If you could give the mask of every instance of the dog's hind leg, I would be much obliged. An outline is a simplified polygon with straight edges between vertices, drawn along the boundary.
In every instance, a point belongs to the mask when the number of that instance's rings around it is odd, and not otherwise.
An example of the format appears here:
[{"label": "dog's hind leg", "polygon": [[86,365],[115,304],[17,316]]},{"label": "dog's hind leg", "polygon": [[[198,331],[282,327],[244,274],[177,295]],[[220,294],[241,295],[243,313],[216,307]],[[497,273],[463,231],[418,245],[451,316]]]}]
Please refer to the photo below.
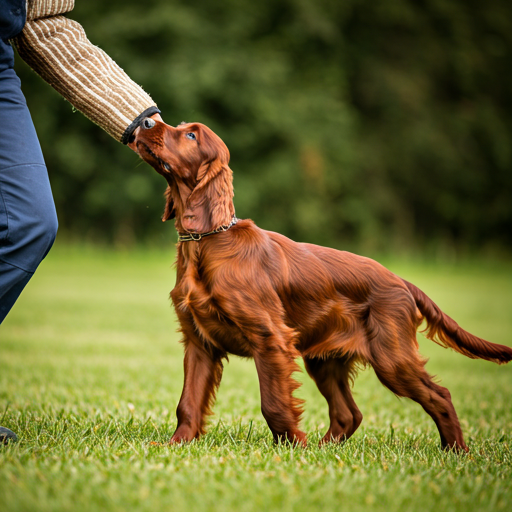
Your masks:
[{"label": "dog's hind leg", "polygon": [[355,361],[342,358],[325,359],[317,358],[304,358],[306,369],[315,382],[319,390],[327,401],[329,407],[330,427],[320,443],[344,441],[352,436],[359,426],[363,417],[354,400],[350,388],[350,375]]},{"label": "dog's hind leg", "polygon": [[433,419],[439,431],[443,448],[469,451],[464,441],[458,418],[451,400],[450,392],[445,388],[436,384],[424,368],[424,361],[419,357],[419,353],[405,353],[398,348],[394,351],[389,343],[385,353],[378,355],[373,350],[373,356],[370,362],[374,369],[379,380],[394,393],[400,397],[407,397],[419,403],[423,408]]}]

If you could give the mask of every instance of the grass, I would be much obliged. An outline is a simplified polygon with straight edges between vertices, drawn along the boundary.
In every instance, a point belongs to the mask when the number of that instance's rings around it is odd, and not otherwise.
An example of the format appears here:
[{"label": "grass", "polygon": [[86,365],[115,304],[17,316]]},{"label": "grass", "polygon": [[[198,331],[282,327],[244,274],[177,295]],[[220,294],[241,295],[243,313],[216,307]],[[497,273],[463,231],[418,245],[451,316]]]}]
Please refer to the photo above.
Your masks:
[{"label": "grass", "polygon": [[[0,330],[0,424],[16,431],[21,441],[0,449],[0,511],[185,510],[189,511],[416,510],[510,510],[512,506],[512,406],[512,367],[471,360],[420,339],[422,353],[431,358],[426,369],[440,377],[443,384],[450,389],[470,451],[466,456],[441,451],[436,426],[417,404],[397,398],[379,384],[371,369],[360,373],[353,392],[365,419],[357,433],[346,444],[319,449],[316,445],[328,423],[326,404],[306,374],[297,375],[303,384],[297,394],[307,401],[302,426],[309,433],[310,447],[304,450],[287,445],[274,445],[260,412],[258,385],[254,363],[233,357],[226,367],[208,434],[200,440],[182,447],[152,446],[151,441],[165,442],[175,429],[175,409],[182,387],[182,349],[178,342],[177,327],[167,298],[174,281],[173,254],[147,250],[124,253],[88,248],[57,246],[41,267]],[[418,285],[465,328],[492,341],[512,345],[512,265],[465,264],[461,266],[392,261],[383,262],[392,270]]]}]

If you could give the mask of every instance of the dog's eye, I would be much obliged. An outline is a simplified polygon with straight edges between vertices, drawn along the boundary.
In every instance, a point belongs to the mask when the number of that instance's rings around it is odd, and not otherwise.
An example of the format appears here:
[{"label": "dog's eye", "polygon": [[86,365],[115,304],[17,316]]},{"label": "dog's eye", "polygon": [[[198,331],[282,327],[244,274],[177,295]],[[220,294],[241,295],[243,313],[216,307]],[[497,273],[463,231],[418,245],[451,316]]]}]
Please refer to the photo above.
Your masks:
[{"label": "dog's eye", "polygon": [[192,140],[196,140],[196,136],[195,133],[191,132],[190,132],[186,134],[186,137]]}]

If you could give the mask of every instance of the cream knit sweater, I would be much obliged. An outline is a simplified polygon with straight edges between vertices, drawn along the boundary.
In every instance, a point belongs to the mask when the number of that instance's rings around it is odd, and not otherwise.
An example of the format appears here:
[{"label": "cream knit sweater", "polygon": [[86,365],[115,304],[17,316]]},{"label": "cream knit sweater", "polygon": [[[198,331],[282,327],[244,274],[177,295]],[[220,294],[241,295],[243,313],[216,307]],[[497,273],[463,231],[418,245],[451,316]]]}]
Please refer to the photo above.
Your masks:
[{"label": "cream knit sweater", "polygon": [[103,51],[88,40],[81,25],[62,15],[74,8],[74,0],[27,0],[27,19],[24,29],[13,41],[20,55],[29,65],[37,73],[75,107],[117,140],[126,144],[131,133],[142,118],[160,112],[151,97],[129,78],[123,70]]}]

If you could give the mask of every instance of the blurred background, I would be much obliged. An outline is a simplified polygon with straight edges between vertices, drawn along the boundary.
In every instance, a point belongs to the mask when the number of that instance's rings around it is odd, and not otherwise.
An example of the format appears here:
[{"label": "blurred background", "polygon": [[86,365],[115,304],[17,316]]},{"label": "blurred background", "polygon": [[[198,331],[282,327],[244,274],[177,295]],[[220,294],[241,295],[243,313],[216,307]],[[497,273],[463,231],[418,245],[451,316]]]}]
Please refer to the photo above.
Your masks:
[{"label": "blurred background", "polygon": [[[175,0],[78,0],[70,17],[83,25],[90,40],[103,49],[157,101],[165,121],[173,126],[183,121],[205,123],[221,136],[231,151],[237,216],[255,220],[261,227],[282,232],[296,240],[323,244],[367,254],[394,252],[418,252],[456,257],[471,254],[507,257],[512,251],[512,5],[509,0],[258,0],[181,1]],[[140,244],[165,245],[176,240],[173,225],[160,222],[165,181],[128,149],[118,143],[76,111],[17,58],[17,70],[39,134],[50,175],[60,221],[59,238],[128,247]]]}]

